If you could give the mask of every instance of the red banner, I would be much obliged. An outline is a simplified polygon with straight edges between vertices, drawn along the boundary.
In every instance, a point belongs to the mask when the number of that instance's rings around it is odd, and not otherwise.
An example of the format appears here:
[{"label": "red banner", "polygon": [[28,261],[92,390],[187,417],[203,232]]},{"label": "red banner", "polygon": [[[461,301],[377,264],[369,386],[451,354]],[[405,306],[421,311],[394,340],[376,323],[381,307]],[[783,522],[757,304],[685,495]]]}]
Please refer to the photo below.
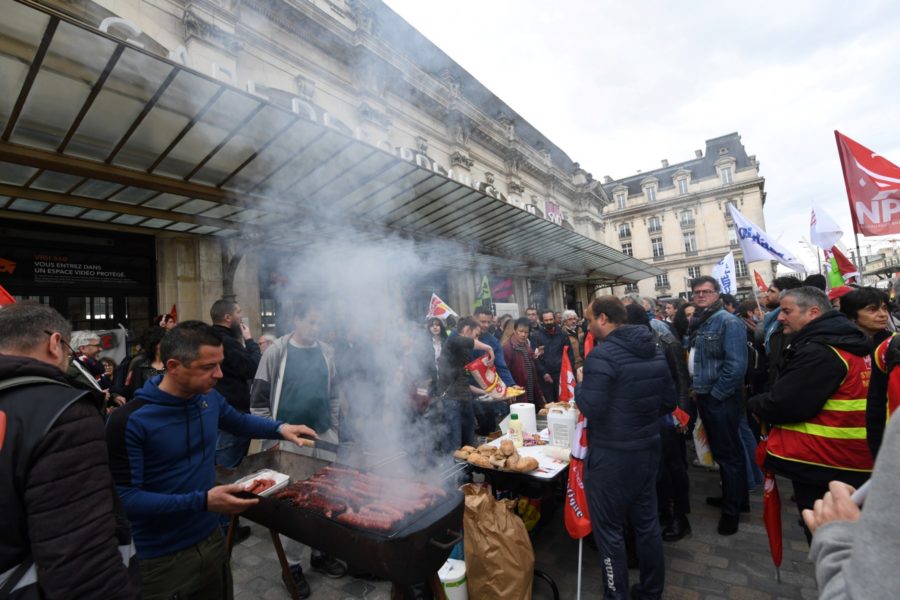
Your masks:
[{"label": "red banner", "polygon": [[755,282],[759,292],[765,292],[768,290],[768,286],[765,283],[761,275],[754,269],[754,274]]},{"label": "red banner", "polygon": [[0,307],[7,305],[15,304],[16,302],[15,298],[10,294],[0,285]]},{"label": "red banner", "polygon": [[563,351],[558,396],[558,402],[568,402],[574,399],[576,380],[571,364],[568,353],[569,347],[564,345]]},{"label": "red banner", "polygon": [[836,140],[841,161],[854,229],[855,233],[870,236],[900,233],[900,168],[883,157],[835,130]]}]

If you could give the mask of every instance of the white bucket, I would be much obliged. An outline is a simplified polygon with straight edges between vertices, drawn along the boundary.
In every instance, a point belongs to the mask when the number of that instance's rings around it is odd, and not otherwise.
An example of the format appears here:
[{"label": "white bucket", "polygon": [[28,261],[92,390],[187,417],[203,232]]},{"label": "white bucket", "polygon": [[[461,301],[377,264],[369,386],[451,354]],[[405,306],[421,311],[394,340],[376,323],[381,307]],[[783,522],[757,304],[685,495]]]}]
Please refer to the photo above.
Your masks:
[{"label": "white bucket", "polygon": [[466,577],[466,566],[464,560],[448,559],[443,566],[439,569],[438,574],[440,580],[445,594],[448,600],[468,600]]},{"label": "white bucket", "polygon": [[574,436],[576,424],[576,411],[572,409],[553,408],[549,412],[547,418],[549,432],[550,444],[556,446],[567,448],[571,448]]}]

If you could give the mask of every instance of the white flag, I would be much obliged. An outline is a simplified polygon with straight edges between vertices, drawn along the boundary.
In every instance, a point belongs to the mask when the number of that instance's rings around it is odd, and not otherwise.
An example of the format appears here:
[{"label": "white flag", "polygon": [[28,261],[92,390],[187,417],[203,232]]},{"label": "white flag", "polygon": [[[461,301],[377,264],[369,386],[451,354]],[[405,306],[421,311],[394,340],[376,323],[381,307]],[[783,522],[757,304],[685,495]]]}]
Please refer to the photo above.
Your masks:
[{"label": "white flag", "polygon": [[712,276],[720,283],[721,293],[736,294],[735,267],[735,262],[733,252],[729,252],[726,256],[721,259],[714,267],[712,271]]},{"label": "white flag", "polygon": [[813,208],[811,213],[810,234],[810,239],[813,244],[818,247],[827,250],[836,245],[843,235],[843,231],[825,210]]},{"label": "white flag", "polygon": [[775,241],[771,239],[765,231],[743,216],[733,204],[729,203],[728,207],[736,228],[738,238],[746,263],[775,260],[796,271],[807,272],[806,268],[800,260],[788,250]]}]

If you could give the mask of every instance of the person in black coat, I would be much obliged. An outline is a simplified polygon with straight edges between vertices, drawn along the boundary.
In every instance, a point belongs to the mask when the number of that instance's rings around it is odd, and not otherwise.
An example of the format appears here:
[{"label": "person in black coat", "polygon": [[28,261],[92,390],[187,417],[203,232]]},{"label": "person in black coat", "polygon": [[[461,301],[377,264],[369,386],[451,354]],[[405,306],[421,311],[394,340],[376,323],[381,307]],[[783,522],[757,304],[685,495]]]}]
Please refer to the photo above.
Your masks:
[{"label": "person in black coat", "polygon": [[[541,314],[541,327],[532,330],[531,339],[532,345],[536,351],[537,358],[536,362],[539,374],[542,379],[542,389],[545,402],[556,402],[558,398],[560,375],[562,363],[563,349],[569,345],[568,337],[560,325],[556,323],[554,311],[544,310]],[[568,351],[570,363],[574,367],[574,350],[570,347]]]},{"label": "person in black coat", "polygon": [[633,593],[642,598],[660,598],[664,589],[665,569],[657,506],[656,481],[660,455],[660,417],[674,410],[676,398],[675,386],[665,358],[652,333],[646,326],[627,325],[625,308],[621,301],[610,295],[593,300],[588,312],[591,332],[600,343],[586,358],[583,368],[578,371],[575,401],[587,420],[588,448],[585,482],[590,515],[603,566],[605,598],[629,598],[627,561],[624,540],[626,518],[635,530],[641,578]]}]

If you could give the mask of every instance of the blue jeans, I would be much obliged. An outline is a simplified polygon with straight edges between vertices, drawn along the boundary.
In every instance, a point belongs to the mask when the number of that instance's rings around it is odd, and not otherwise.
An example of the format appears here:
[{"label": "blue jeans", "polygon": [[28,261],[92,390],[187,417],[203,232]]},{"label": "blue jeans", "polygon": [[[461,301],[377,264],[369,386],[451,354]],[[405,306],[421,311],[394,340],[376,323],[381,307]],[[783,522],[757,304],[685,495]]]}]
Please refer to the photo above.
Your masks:
[{"label": "blue jeans", "polygon": [[237,468],[247,454],[251,440],[250,438],[235,435],[229,432],[219,430],[216,448],[216,454],[215,461],[216,465],[229,468]]},{"label": "blue jeans", "polygon": [[744,452],[747,477],[747,485],[748,491],[754,489],[763,483],[764,477],[762,472],[755,460],[755,453],[758,443],[754,435],[749,426],[746,414],[743,414],[739,426],[739,432]]},{"label": "blue jeans", "polygon": [[624,535],[626,520],[630,521],[635,532],[637,553],[640,570],[639,598],[656,600],[662,597],[665,579],[665,565],[657,507],[656,479],[660,458],[660,448],[658,442],[654,448],[629,451],[590,447],[586,465],[586,492],[594,537],[601,557],[601,575],[605,589],[604,599],[629,599],[628,569]]},{"label": "blue jeans", "polygon": [[719,465],[722,488],[722,514],[735,517],[739,515],[741,504],[749,502],[747,483],[746,459],[739,431],[741,420],[745,417],[740,396],[735,394],[721,401],[710,394],[696,394],[698,410],[707,431],[708,441],[714,458]]},{"label": "blue jeans", "polygon": [[472,400],[461,400],[453,398],[444,398],[444,413],[446,417],[446,432],[447,448],[451,453],[464,445],[474,445],[475,439],[475,417]]}]

